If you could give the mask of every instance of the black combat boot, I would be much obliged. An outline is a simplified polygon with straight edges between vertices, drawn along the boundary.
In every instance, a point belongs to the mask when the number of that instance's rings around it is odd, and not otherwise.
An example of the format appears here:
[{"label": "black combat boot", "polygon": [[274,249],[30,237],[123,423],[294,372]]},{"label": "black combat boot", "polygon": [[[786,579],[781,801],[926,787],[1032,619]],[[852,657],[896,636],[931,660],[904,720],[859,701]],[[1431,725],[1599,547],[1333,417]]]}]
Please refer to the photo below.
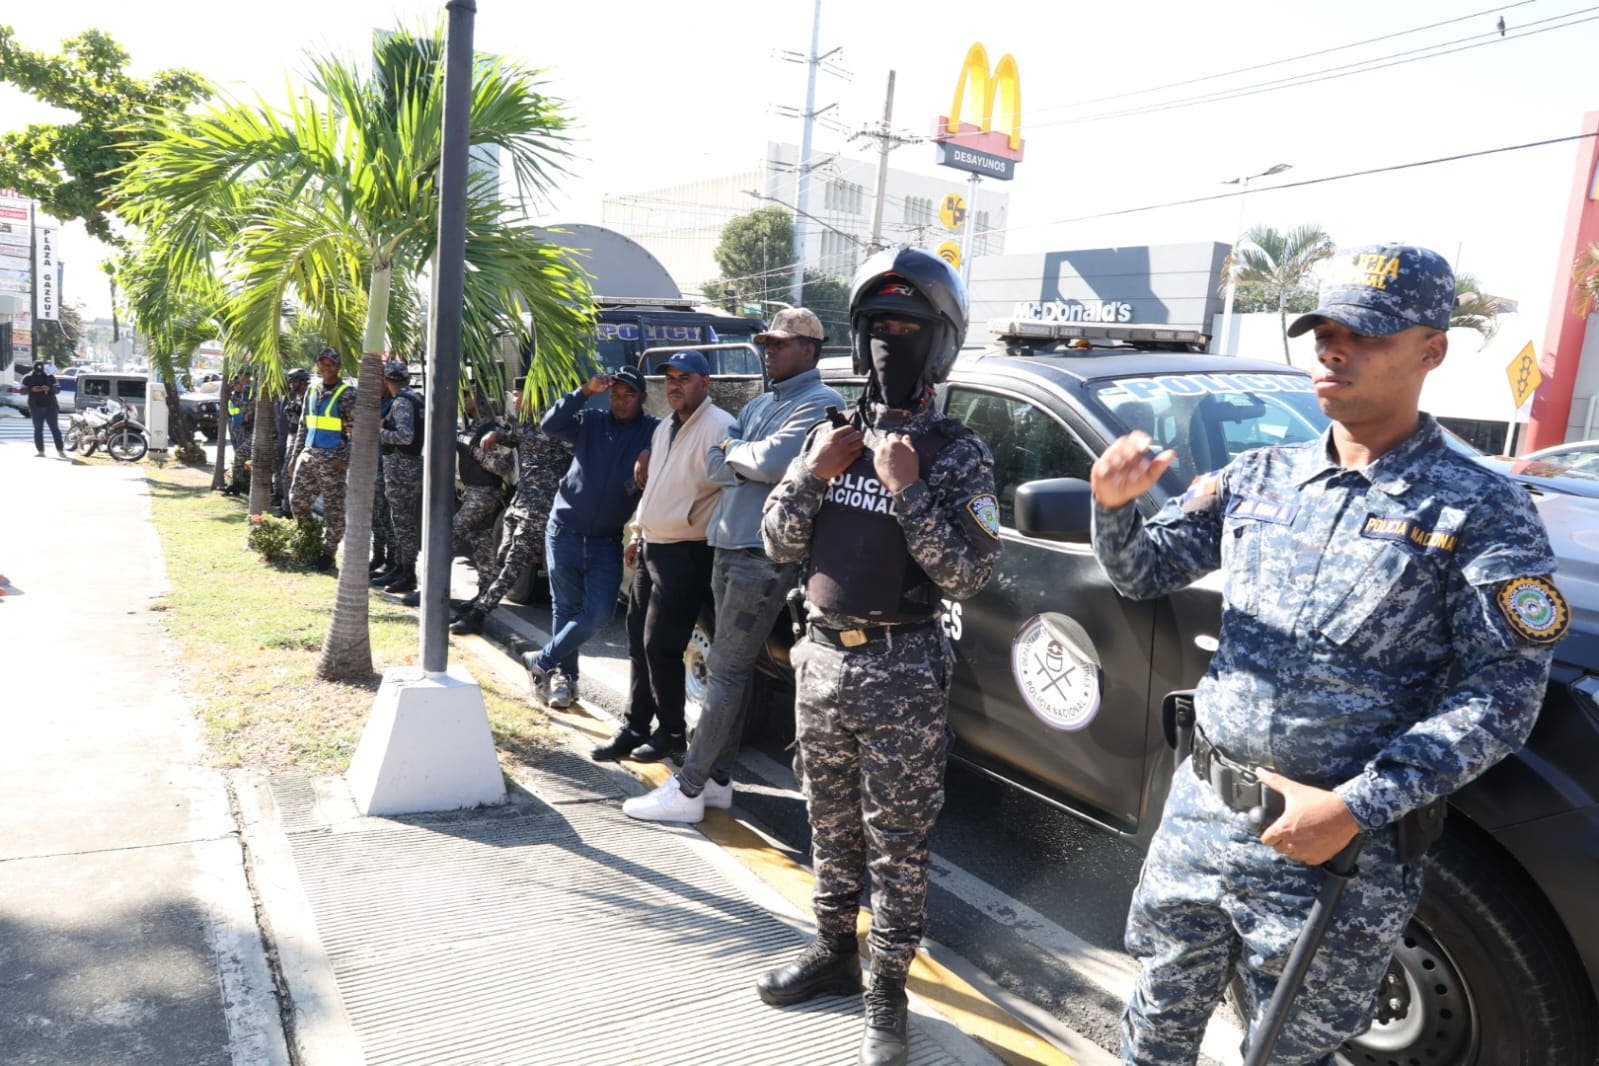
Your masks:
[{"label": "black combat boot", "polygon": [[400,601],[401,605],[409,607],[420,607],[420,590],[418,589],[404,595]]},{"label": "black combat boot", "polygon": [[860,1052],[859,1066],[905,1066],[908,1059],[908,1006],[904,976],[894,977],[874,974],[865,996],[866,1029]]},{"label": "black combat boot", "polygon": [[402,595],[418,589],[415,565],[406,565],[397,567],[392,577],[383,587],[383,591],[396,595]]},{"label": "black combat boot", "polygon": [[787,1006],[805,1002],[820,994],[851,995],[861,993],[862,983],[857,944],[853,936],[835,937],[823,934],[810,944],[795,962],[763,975],[757,982],[758,994],[763,1001],[774,1006]]},{"label": "black combat boot", "polygon": [[484,612],[476,608],[469,606],[453,619],[449,627],[450,632],[459,635],[470,635],[482,633],[485,616]]},{"label": "black combat boot", "polygon": [[383,588],[401,572],[401,568],[398,563],[391,558],[385,564],[383,568],[371,574],[369,581],[373,588]]},{"label": "black combat boot", "polygon": [[369,576],[374,577],[390,566],[385,546],[374,546],[369,567]]}]

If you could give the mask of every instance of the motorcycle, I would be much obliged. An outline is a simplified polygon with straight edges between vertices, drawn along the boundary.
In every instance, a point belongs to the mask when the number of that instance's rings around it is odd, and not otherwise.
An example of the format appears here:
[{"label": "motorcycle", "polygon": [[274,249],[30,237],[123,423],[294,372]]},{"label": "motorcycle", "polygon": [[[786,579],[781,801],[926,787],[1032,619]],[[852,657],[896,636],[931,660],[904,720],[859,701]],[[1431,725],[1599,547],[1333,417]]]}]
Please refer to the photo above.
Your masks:
[{"label": "motorcycle", "polygon": [[124,462],[137,462],[145,456],[149,449],[148,431],[144,425],[135,419],[124,405],[115,400],[108,400],[102,407],[78,412],[73,415],[66,434],[67,446],[88,457],[102,446],[113,459]]}]

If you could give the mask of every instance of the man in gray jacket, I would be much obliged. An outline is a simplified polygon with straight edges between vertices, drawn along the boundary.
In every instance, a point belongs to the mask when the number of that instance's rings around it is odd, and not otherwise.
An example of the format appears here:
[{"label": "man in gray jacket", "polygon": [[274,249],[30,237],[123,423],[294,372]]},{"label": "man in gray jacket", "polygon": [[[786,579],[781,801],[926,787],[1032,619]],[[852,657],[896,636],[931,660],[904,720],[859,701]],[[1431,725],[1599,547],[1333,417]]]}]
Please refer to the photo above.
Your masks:
[{"label": "man in gray jacket", "polygon": [[624,813],[643,821],[701,822],[707,804],[724,808],[732,804],[731,772],[756,659],[798,577],[798,563],[776,564],[765,554],[761,537],[761,517],[766,498],[798,454],[808,431],[826,416],[826,407],[844,405],[838,393],[822,383],[816,365],[825,337],[819,318],[806,308],[781,310],[768,330],[754,339],[765,346],[765,367],[773,388],[745,405],[728,438],[712,446],[707,453],[707,477],[724,487],[706,534],[714,550],[712,580],[717,626],[708,659],[708,694],[681,770],[653,792],[624,802]]}]

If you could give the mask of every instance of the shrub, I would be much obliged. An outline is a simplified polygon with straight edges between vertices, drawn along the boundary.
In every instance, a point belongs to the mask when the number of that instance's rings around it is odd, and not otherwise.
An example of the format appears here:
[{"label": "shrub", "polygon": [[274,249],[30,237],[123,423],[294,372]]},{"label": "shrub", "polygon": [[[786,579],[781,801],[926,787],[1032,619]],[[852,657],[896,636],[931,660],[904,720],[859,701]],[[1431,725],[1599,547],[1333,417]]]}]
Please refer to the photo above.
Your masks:
[{"label": "shrub", "polygon": [[304,570],[316,569],[324,561],[323,524],[320,519],[283,519],[268,515],[251,515],[247,545],[259,553],[266,562],[283,569]]}]

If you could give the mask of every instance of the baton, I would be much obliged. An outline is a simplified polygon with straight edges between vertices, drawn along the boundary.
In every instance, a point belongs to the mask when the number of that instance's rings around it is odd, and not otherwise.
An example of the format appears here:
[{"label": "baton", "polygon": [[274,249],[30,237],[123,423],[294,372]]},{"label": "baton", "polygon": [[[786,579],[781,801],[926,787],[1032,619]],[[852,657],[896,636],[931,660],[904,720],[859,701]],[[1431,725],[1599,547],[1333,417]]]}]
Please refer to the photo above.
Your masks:
[{"label": "baton", "polygon": [[1346,847],[1321,867],[1323,878],[1317,898],[1313,904],[1292,950],[1263,1017],[1256,1038],[1252,1041],[1245,1059],[1245,1066],[1266,1066],[1289,1016],[1295,999],[1302,986],[1311,963],[1329,926],[1333,911],[1347,883],[1357,873],[1356,862],[1364,841],[1363,834],[1357,834]]}]

